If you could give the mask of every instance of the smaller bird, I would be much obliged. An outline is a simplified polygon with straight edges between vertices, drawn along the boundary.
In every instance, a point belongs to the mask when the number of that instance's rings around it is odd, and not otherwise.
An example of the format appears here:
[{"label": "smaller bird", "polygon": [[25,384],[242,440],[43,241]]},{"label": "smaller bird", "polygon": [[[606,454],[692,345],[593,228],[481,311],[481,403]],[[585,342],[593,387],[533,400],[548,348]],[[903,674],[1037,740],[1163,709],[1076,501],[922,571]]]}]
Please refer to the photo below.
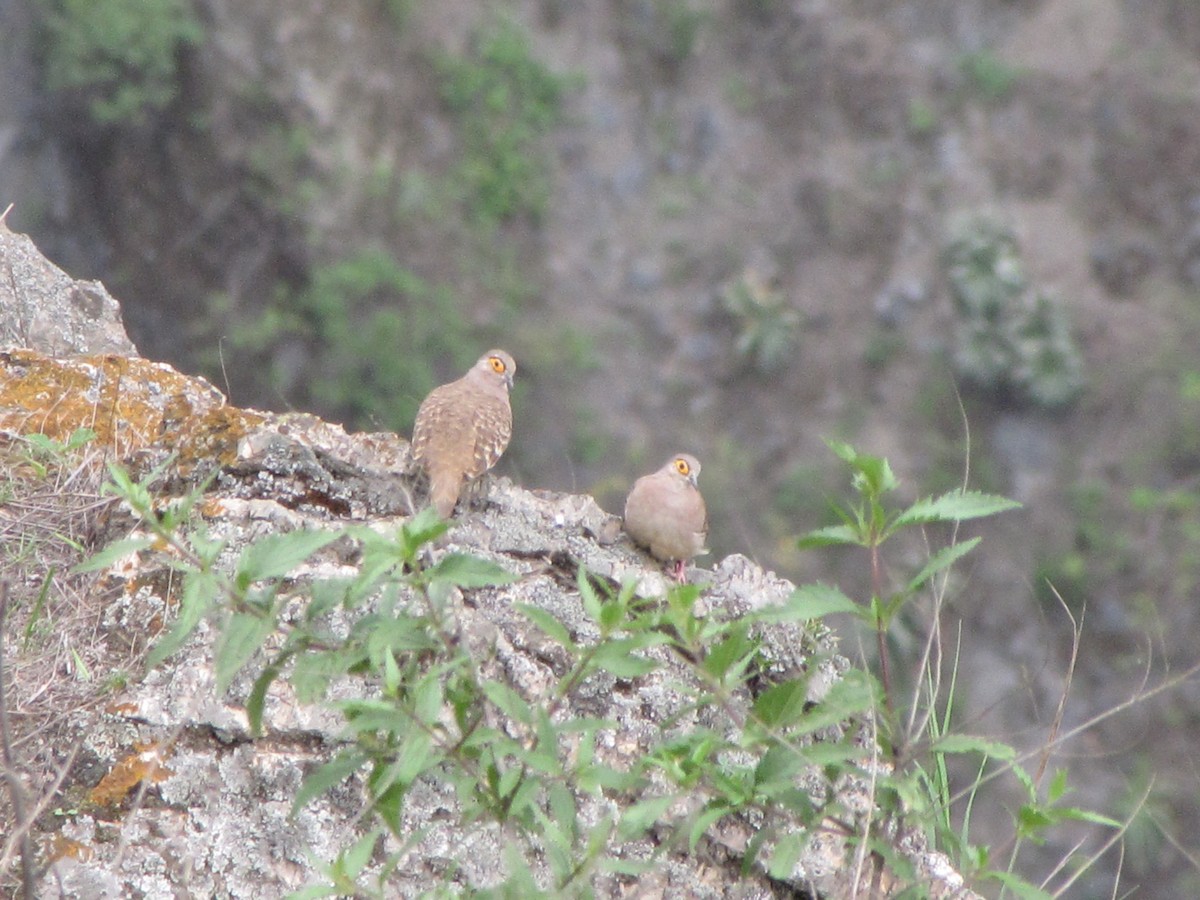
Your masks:
[{"label": "smaller bird", "polygon": [[691,558],[706,552],[704,545],[708,530],[706,507],[697,483],[701,468],[700,461],[690,454],[680,453],[671,458],[664,466],[655,472],[637,479],[626,500],[624,515],[625,530],[636,543],[649,549],[651,555],[662,561],[671,563],[674,576],[679,583],[685,583],[685,566]]},{"label": "smaller bird", "polygon": [[412,456],[429,477],[430,501],[444,520],[450,518],[465,485],[480,477],[494,466],[508,445],[512,431],[512,416],[509,394],[517,368],[513,357],[503,349],[488,350],[459,380],[435,387],[422,402],[415,418],[412,442]]}]

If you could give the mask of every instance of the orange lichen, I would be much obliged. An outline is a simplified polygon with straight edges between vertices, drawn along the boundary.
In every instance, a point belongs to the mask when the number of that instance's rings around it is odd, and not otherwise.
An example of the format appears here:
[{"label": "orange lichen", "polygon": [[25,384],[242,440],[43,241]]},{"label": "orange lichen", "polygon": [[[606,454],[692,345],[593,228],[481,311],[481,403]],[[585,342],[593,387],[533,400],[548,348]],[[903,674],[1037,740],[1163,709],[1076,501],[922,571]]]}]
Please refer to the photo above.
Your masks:
[{"label": "orange lichen", "polygon": [[107,354],[57,359],[25,349],[0,353],[0,429],[19,434],[40,433],[63,443],[79,428],[91,428],[96,434],[96,445],[111,449],[120,460],[140,450],[153,447],[179,451],[181,469],[190,470],[202,465],[227,465],[236,459],[238,440],[265,419],[262,415],[227,406],[224,397],[205,380],[184,375],[166,365],[138,358]]},{"label": "orange lichen", "polygon": [[107,807],[117,805],[142,782],[157,783],[165,780],[175,774],[164,766],[164,750],[156,741],[146,744],[136,744],[132,752],[117,763],[88,794],[88,801],[96,806]]},{"label": "orange lichen", "polygon": [[57,833],[48,840],[45,849],[47,861],[52,863],[65,858],[71,858],[83,862],[89,861],[94,855],[94,849],[90,846]]}]

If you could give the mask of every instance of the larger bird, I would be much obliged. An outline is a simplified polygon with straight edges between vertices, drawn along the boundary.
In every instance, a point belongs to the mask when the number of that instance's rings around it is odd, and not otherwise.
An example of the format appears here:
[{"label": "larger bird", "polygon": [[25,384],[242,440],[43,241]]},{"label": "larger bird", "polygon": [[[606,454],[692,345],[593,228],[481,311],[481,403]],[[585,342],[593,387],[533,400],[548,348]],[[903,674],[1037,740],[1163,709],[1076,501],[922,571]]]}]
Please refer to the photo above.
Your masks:
[{"label": "larger bird", "polygon": [[514,358],[504,350],[492,349],[482,356],[462,378],[433,389],[419,407],[414,426],[412,442],[413,459],[427,472],[430,486],[430,500],[442,518],[449,519],[464,488],[494,466],[508,445],[512,431],[512,416],[509,395],[516,369]]},{"label": "larger bird", "polygon": [[636,480],[626,500],[624,516],[625,529],[635,542],[648,548],[653,557],[671,563],[676,580],[683,584],[686,564],[693,557],[703,553],[708,530],[706,507],[697,482],[701,469],[700,461],[690,454],[682,453],[673,457],[659,470]]}]

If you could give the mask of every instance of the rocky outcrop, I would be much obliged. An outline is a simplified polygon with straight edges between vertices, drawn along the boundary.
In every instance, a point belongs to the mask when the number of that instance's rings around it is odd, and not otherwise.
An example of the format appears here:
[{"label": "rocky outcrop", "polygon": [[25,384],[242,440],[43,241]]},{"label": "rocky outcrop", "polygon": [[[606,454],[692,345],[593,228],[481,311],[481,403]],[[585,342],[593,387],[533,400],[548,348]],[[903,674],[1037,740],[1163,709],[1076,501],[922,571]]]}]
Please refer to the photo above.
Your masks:
[{"label": "rocky outcrop", "polygon": [[[321,861],[330,861],[365,832],[362,778],[354,778],[292,812],[301,779],[349,745],[343,717],[332,705],[302,702],[287,680],[277,680],[266,693],[263,734],[253,734],[246,714],[253,673],[238,676],[224,695],[216,690],[214,625],[205,621],[167,662],[140,675],[140,657],[176,616],[180,586],[162,552],[150,548],[129,554],[88,578],[74,615],[57,621],[92,637],[73,674],[85,669],[107,686],[67,709],[38,708],[54,695],[22,674],[32,643],[9,618],[5,646],[22,648],[9,663],[13,720],[49,723],[19,735],[20,768],[40,805],[31,825],[47,864],[36,891],[42,897],[279,897],[317,881]],[[219,558],[231,561],[261,536],[359,525],[390,534],[410,520],[419,488],[404,439],[392,434],[352,434],[308,415],[276,415],[232,408],[209,383],[135,356],[121,336],[116,307],[98,285],[86,289],[104,301],[79,307],[80,286],[39,257],[25,238],[3,232],[0,253],[16,303],[5,303],[0,333],[23,344],[0,352],[0,433],[10,448],[36,432],[64,446],[81,427],[97,434],[79,468],[115,460],[140,475],[155,471],[155,503],[166,509],[183,495],[203,490],[195,509],[209,540],[225,542]],[[600,637],[577,583],[581,567],[601,583],[630,584],[648,599],[666,592],[664,573],[621,538],[615,520],[589,497],[528,489],[499,477],[480,508],[469,510],[430,552],[435,560],[457,551],[491,562],[510,575],[511,583],[455,589],[446,601],[454,640],[471,649],[482,682],[506,685],[532,707],[546,704],[568,661],[520,606],[549,611],[581,645]],[[827,630],[816,624],[781,623],[758,629],[757,677],[734,688],[724,705],[695,706],[696,664],[664,646],[644,651],[655,665],[645,675],[621,677],[600,671],[573,687],[559,712],[607,723],[596,732],[594,752],[616,770],[632,765],[672,736],[693,727],[732,732],[764,687],[807,672],[807,703],[821,705],[849,670]],[[757,846],[757,835],[787,831],[779,813],[757,811],[724,815],[689,846],[663,824],[609,849],[618,860],[645,865],[639,877],[598,869],[588,885],[598,896],[677,897],[849,896],[864,870],[845,831],[815,829],[786,871],[765,868],[770,848]],[[405,795],[398,836],[385,840],[396,864],[380,873],[381,854],[365,863],[386,896],[411,896],[443,883],[456,891],[496,885],[510,869],[510,833],[495,822],[464,820],[459,799],[448,782],[422,776]],[[728,621],[788,600],[794,586],[735,554],[698,573],[697,615]],[[849,778],[829,785],[816,765],[796,773],[796,786],[822,801],[835,800],[843,821],[865,823],[876,813],[869,783]],[[926,852],[919,838],[900,827],[890,835],[934,896],[971,897],[941,854]],[[363,563],[351,540],[339,540],[290,573],[283,591],[298,598],[314,582],[345,577]],[[146,530],[124,505],[97,497],[85,533],[91,549]],[[595,789],[572,798],[583,822],[618,815],[638,797]],[[375,696],[380,686],[360,678],[340,680],[333,691],[342,699]],[[549,884],[545,848],[534,844],[523,855],[534,883]],[[834,719],[824,739],[855,738],[865,723]],[[701,785],[679,802],[698,811],[708,799]],[[860,735],[865,772],[884,772]],[[107,316],[92,334],[78,324],[99,311]],[[12,835],[0,844],[0,861],[15,860]],[[119,681],[108,677],[132,659],[131,672]],[[895,877],[885,874],[873,884],[884,893]],[[47,309],[59,327],[43,326]]]}]

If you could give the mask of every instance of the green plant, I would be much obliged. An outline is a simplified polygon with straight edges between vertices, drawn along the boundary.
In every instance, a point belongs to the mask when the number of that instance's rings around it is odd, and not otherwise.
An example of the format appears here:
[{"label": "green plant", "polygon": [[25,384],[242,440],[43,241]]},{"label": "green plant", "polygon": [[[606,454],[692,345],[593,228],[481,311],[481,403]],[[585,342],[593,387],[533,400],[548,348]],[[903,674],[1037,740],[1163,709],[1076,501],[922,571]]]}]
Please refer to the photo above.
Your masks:
[{"label": "green plant", "polygon": [[938,117],[936,109],[927,101],[919,98],[914,98],[909,101],[907,109],[907,126],[910,133],[916,137],[926,137],[934,133],[938,126]]},{"label": "green plant", "polygon": [[971,88],[989,102],[998,102],[1008,98],[1021,74],[1019,69],[1003,60],[990,50],[985,49],[964,55],[960,61],[960,69],[966,77]]},{"label": "green plant", "polygon": [[1068,405],[1084,388],[1082,357],[1071,335],[1069,323],[1062,306],[1031,286],[1021,263],[1017,241],[1013,232],[991,219],[977,218],[958,222],[947,241],[942,258],[957,316],[953,360],[956,372],[981,389],[1042,408],[1053,409]]},{"label": "green plant", "polygon": [[541,148],[541,140],[561,119],[561,101],[570,79],[555,74],[533,57],[528,37],[516,24],[505,20],[478,34],[466,56],[443,55],[437,60],[442,99],[455,115],[462,141],[462,158],[456,174],[473,217],[482,223],[495,223],[522,216],[538,219],[544,211],[550,195],[550,159]]},{"label": "green plant", "polygon": [[721,296],[723,308],[736,320],[739,332],[735,345],[736,352],[740,359],[762,374],[771,373],[786,362],[795,347],[801,322],[799,311],[791,304],[787,296],[752,269],[747,269],[725,288]]},{"label": "green plant", "polygon": [[[905,809],[927,823],[936,846],[951,853],[961,869],[1025,897],[1050,897],[1016,874],[1016,859],[1023,843],[1043,841],[1048,831],[1066,822],[1082,822],[1114,829],[1119,837],[1127,824],[1063,803],[1068,793],[1066,770],[1056,772],[1046,781],[1050,749],[1058,743],[1065,693],[1045,747],[1024,757],[1010,744],[956,732],[954,725],[955,681],[960,647],[953,648],[946,684],[944,649],[938,642],[939,591],[949,568],[978,545],[980,538],[958,542],[956,532],[960,522],[995,514],[1019,506],[1006,498],[958,489],[893,510],[884,501],[899,485],[886,460],[860,453],[846,443],[830,442],[831,449],[850,468],[856,500],[836,510],[841,524],[813,531],[800,541],[804,549],[846,544],[866,550],[872,594],[860,604],[832,590],[826,595],[826,611],[848,613],[876,633],[881,706],[877,713],[878,735],[895,766],[894,777],[882,784],[879,799],[884,810]],[[1003,774],[1013,777],[1024,794],[1024,802],[1014,815],[1009,858],[996,861],[988,849],[970,841],[971,811],[981,786]],[[934,596],[933,626],[922,654],[910,699],[903,704],[887,638],[893,622],[928,590]],[[903,532],[938,525],[953,527],[951,542],[934,552],[916,574],[896,588],[887,583],[882,547]],[[976,778],[960,791],[952,787],[949,761],[964,754],[979,757]],[[961,825],[954,824],[955,802],[966,800]],[[1064,891],[1079,875],[1078,870],[1064,877]],[[1038,762],[1032,774],[1023,763],[1030,757]]]},{"label": "green plant", "polygon": [[[462,823],[492,823],[507,842],[508,869],[498,895],[586,895],[605,873],[639,874],[657,862],[657,854],[631,859],[625,848],[651,834],[653,847],[692,849],[724,821],[755,822],[743,865],[790,882],[807,843],[821,833],[863,848],[871,872],[886,867],[903,882],[914,874],[892,840],[898,825],[916,822],[978,873],[1025,897],[1043,896],[1015,873],[1016,848],[1066,821],[1118,827],[1117,822],[1065,805],[1066,774],[1027,773],[1023,758],[1005,744],[955,732],[952,682],[947,697],[930,648],[911,710],[902,710],[883,636],[897,615],[979,543],[951,541],[897,590],[885,586],[882,548],[905,530],[962,522],[1015,507],[1005,499],[960,489],[892,511],[884,500],[898,486],[887,462],[835,443],[831,449],[850,467],[858,499],[841,511],[842,524],[807,535],[803,546],[851,545],[867,549],[873,596],[862,604],[822,584],[798,588],[786,602],[726,617],[701,609],[699,586],[678,586],[660,597],[641,598],[631,582],[616,588],[579,570],[574,589],[587,627],[567,624],[556,608],[520,602],[512,609],[541,632],[556,663],[536,702],[492,660],[487,648],[457,632],[456,596],[500,590],[518,578],[495,563],[455,552],[429,553],[447,526],[426,510],[388,534],[360,526],[269,535],[231,555],[193,514],[205,487],[165,507],[153,499],[154,472],[139,482],[114,465],[110,488],[139,517],[142,533],[105,549],[82,568],[100,569],[131,553],[154,554],[178,576],[179,616],[146,662],[161,665],[207,619],[215,625],[214,664],[218,692],[238,685],[253,731],[263,729],[266,693],[276,680],[286,679],[301,702],[333,704],[346,721],[348,744],[306,777],[294,801],[297,809],[351,778],[363,785],[366,831],[322,869],[322,880],[296,896],[388,895],[387,877],[415,837],[404,815],[412,789],[426,780],[450,785]],[[618,723],[577,713],[571,698],[595,685],[665,678],[681,704],[644,752],[615,764],[598,741]],[[1014,849],[999,870],[988,851],[970,842],[969,819],[956,826],[950,810],[983,783],[1004,773],[1016,777],[1028,797],[1015,819]],[[821,618],[847,612],[880,634],[880,679],[860,670],[843,671],[814,702],[812,678],[837,662],[823,645]],[[305,581],[292,573],[335,542],[355,546],[356,571],[335,579]],[[966,754],[980,758],[977,779],[964,791],[955,791],[946,761]],[[801,671],[772,669],[779,629],[807,660]],[[855,815],[838,786],[867,784],[872,815]],[[367,689],[334,702],[326,694],[336,680],[343,698],[346,678],[366,680]],[[399,840],[400,850],[380,848],[385,831]]]},{"label": "green plant", "polygon": [[45,57],[43,69],[47,87],[57,91],[82,91],[90,114],[97,123],[143,122],[150,113],[161,109],[173,100],[178,90],[178,54],[183,47],[201,42],[205,35],[190,3],[184,0],[43,0]]},{"label": "green plant", "polygon": [[308,396],[324,409],[360,423],[380,421],[395,425],[411,422],[421,398],[435,385],[436,366],[453,359],[456,368],[465,367],[471,343],[458,300],[447,287],[430,285],[380,250],[366,250],[314,270],[307,286],[295,292],[284,289],[257,320],[235,333],[235,345],[244,349],[265,349],[291,339],[304,342],[309,349],[312,369],[321,374],[304,385]]}]

